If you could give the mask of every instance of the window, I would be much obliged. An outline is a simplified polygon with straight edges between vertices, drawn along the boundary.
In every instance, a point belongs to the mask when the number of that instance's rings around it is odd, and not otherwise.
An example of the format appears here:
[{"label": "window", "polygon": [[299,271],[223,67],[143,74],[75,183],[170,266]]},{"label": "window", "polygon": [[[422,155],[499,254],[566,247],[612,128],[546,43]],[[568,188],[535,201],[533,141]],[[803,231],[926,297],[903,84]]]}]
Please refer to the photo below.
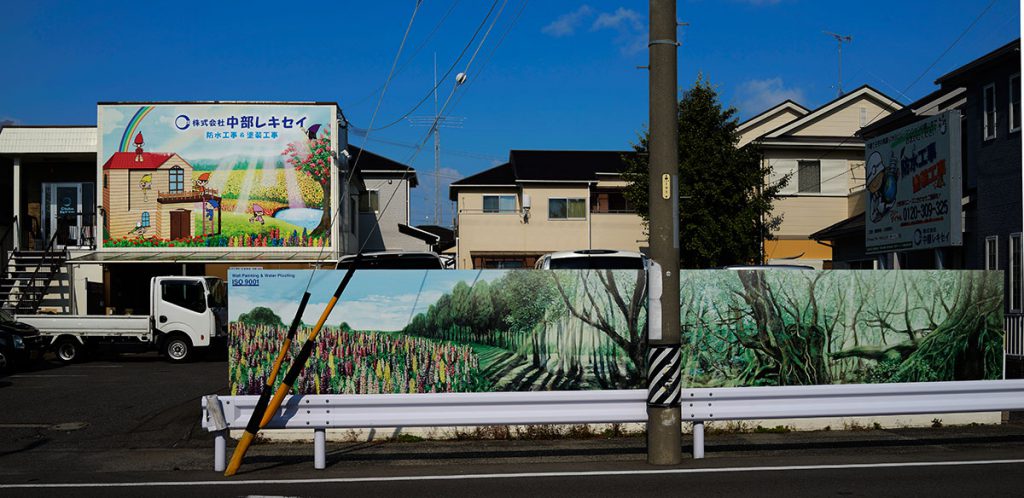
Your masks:
[{"label": "window", "polygon": [[161,297],[163,301],[167,302],[198,313],[206,312],[205,290],[203,284],[198,281],[166,280],[161,282]]},{"label": "window", "polygon": [[483,195],[483,213],[514,213],[516,210],[516,195]]},{"label": "window", "polygon": [[184,191],[184,171],[181,167],[175,166],[169,170],[169,193],[180,193]]},{"label": "window", "polygon": [[983,88],[983,138],[987,140],[996,138],[996,115],[995,88],[994,84],[989,84]]},{"label": "window", "polygon": [[551,198],[549,201],[549,219],[586,219],[586,200],[583,198]]},{"label": "window", "polygon": [[1022,273],[1022,263],[1024,263],[1021,258],[1021,233],[1015,233],[1010,235],[1009,254],[1009,293],[1010,307],[1011,311],[1021,311],[1022,307],[1022,277],[1024,277]]},{"label": "window", "polygon": [[1020,114],[1021,110],[1020,101],[1020,94],[1021,90],[1020,83],[1020,73],[1010,76],[1010,85],[1009,98],[1010,102],[1009,113],[1009,120],[1010,132],[1016,132],[1021,130],[1021,119]]},{"label": "window", "polygon": [[999,270],[998,261],[998,236],[990,236],[985,239],[985,270]]},{"label": "window", "polygon": [[375,213],[379,211],[379,195],[377,190],[369,190],[366,192],[360,194],[359,201],[359,213]]},{"label": "window", "polygon": [[140,223],[141,227],[149,227],[150,225],[150,213],[148,212],[142,212],[141,217]]},{"label": "window", "polygon": [[106,173],[104,173],[103,178],[103,187],[104,189],[108,189],[109,187],[108,182],[109,184],[109,175]]},{"label": "window", "polygon": [[821,160],[815,160],[813,161],[798,161],[798,168],[797,172],[798,188],[799,193],[821,193]]},{"label": "window", "polygon": [[608,190],[602,191],[598,190],[591,194],[590,208],[592,213],[634,213],[636,208],[627,200],[624,193],[620,190]]}]

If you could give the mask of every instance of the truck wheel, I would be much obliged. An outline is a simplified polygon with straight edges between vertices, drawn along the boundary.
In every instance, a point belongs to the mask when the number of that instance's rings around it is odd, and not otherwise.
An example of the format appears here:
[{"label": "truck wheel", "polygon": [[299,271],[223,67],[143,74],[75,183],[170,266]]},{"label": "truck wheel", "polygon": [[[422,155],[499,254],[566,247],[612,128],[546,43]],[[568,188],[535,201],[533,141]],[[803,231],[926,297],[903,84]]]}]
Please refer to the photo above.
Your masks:
[{"label": "truck wheel", "polygon": [[55,353],[58,359],[63,363],[72,363],[81,360],[83,353],[82,344],[72,338],[62,338],[57,341],[54,348]]},{"label": "truck wheel", "polygon": [[173,335],[165,340],[164,345],[163,352],[171,362],[180,363],[188,361],[191,357],[193,352],[193,348],[190,340],[185,335]]}]

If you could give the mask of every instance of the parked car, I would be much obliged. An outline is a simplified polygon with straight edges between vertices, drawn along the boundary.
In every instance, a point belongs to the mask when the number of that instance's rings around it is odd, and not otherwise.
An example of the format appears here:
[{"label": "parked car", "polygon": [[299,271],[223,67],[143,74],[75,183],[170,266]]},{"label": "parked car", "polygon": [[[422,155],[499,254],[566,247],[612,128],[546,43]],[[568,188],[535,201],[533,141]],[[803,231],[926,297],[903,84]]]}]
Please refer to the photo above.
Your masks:
[{"label": "parked car", "polygon": [[41,357],[43,350],[40,334],[35,327],[18,321],[6,310],[0,310],[0,372],[10,371],[19,365],[23,365],[29,361]]},{"label": "parked car", "polygon": [[814,268],[806,265],[784,264],[768,264],[766,265],[731,265],[719,268],[721,269],[734,270],[814,270]]},{"label": "parked car", "polygon": [[[444,269],[444,263],[437,254],[430,252],[407,252],[383,251],[382,252],[364,253],[356,266],[356,270],[365,269]],[[336,266],[336,269],[348,269],[356,259],[356,255],[342,256]]]},{"label": "parked car", "polygon": [[535,265],[535,269],[634,269],[639,270],[646,269],[649,265],[650,258],[643,254],[636,252],[600,249],[581,250],[558,252],[546,254],[540,257]]}]

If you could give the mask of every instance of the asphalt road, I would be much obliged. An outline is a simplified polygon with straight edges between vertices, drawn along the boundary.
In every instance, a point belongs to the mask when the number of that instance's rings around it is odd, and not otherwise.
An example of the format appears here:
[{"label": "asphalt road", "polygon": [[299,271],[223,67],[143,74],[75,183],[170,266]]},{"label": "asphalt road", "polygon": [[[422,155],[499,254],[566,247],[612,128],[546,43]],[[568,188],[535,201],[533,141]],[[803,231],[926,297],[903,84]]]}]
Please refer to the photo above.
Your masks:
[{"label": "asphalt road", "polygon": [[708,458],[694,461],[687,453],[678,467],[654,467],[646,464],[643,437],[571,440],[455,441],[328,443],[328,469],[313,471],[310,444],[255,444],[240,474],[229,480],[212,471],[212,438],[199,428],[200,396],[226,392],[226,364],[222,361],[204,361],[183,365],[168,364],[154,355],[124,355],[120,360],[104,360],[68,366],[47,363],[36,369],[0,378],[0,496],[181,496],[267,495],[322,496],[354,493],[358,496],[446,496],[471,494],[489,496],[658,496],[669,495],[732,496],[739,495],[774,496],[871,495],[875,496],[954,495],[1021,496],[1024,492],[1024,424],[930,429],[871,430],[776,434],[708,434]]}]

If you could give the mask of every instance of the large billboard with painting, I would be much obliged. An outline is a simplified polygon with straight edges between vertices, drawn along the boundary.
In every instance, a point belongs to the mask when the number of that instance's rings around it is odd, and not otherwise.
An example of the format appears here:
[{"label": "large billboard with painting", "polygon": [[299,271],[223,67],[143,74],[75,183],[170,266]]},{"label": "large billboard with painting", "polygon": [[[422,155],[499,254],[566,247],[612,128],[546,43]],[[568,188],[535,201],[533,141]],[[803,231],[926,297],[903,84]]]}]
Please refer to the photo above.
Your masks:
[{"label": "large billboard with painting", "polygon": [[[316,341],[314,350],[293,391],[306,394],[354,394],[628,389],[645,387],[646,279],[644,271],[548,270],[358,270]],[[995,379],[1002,378],[1002,278],[998,272],[966,271],[761,271],[695,270],[681,272],[683,387],[794,385]],[[313,297],[304,313],[297,343],[303,342],[344,275],[341,270],[236,270],[229,272],[229,385],[232,394],[259,394],[307,285]],[[296,345],[286,359],[287,366],[298,350]]]},{"label": "large billboard with painting", "polygon": [[337,106],[333,104],[210,104],[206,103],[138,104],[101,104],[98,108],[99,145],[98,160],[103,212],[103,248],[289,248],[331,245],[332,182],[332,151],[338,150]]},{"label": "large billboard with painting", "polygon": [[865,249],[868,254],[927,249],[962,245],[961,197],[962,191],[960,111],[952,110],[928,118],[890,133],[866,141],[866,184],[867,192]]}]

